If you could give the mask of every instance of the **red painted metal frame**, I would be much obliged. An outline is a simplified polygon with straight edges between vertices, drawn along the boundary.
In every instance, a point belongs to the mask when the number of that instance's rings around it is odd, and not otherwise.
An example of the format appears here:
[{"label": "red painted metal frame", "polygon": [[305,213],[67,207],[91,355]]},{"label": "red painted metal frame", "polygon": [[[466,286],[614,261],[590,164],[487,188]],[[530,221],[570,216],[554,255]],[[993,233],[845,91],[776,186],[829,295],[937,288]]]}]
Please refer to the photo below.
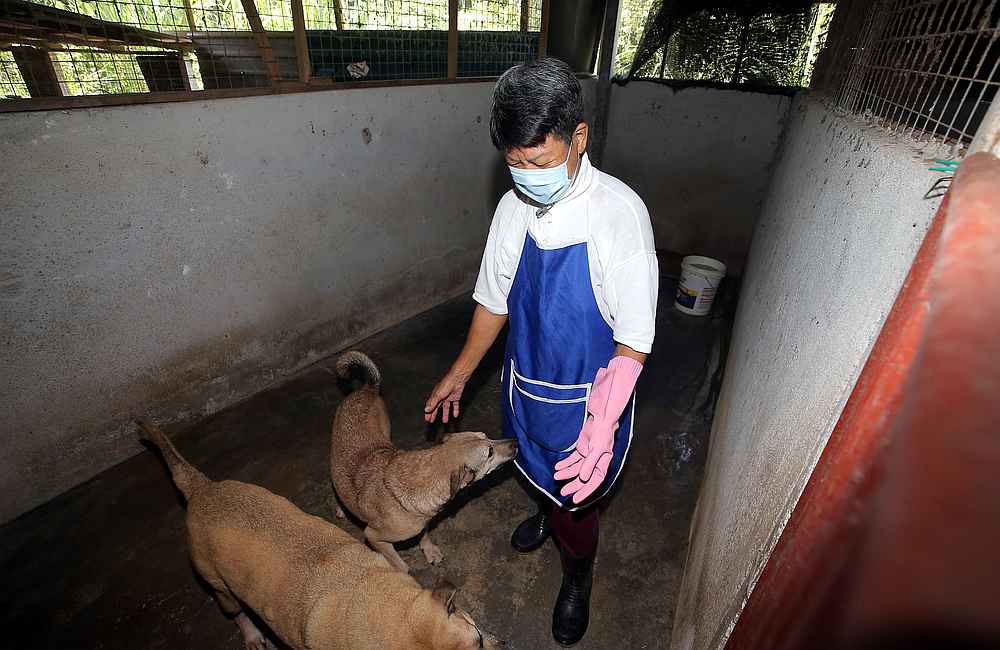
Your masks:
[{"label": "red painted metal frame", "polygon": [[766,650],[875,647],[1000,647],[1000,243],[1000,160],[986,153],[966,158],[918,253],[902,289],[822,455],[727,644],[728,649]]}]

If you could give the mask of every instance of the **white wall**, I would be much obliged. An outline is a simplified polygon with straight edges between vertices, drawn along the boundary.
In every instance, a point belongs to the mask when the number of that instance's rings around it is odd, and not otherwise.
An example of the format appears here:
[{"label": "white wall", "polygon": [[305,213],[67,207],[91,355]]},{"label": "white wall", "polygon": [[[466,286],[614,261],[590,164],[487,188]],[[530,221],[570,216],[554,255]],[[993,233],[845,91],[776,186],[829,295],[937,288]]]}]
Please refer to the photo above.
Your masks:
[{"label": "white wall", "polygon": [[657,246],[683,254],[704,254],[725,261],[732,275],[742,273],[755,220],[759,214],[773,169],[774,160],[792,98],[784,95],[694,87],[677,90],[662,84],[639,81],[613,87],[604,169],[627,183],[644,199],[651,214]]},{"label": "white wall", "polygon": [[496,199],[511,182],[488,138],[490,82],[313,93],[113,108],[0,115],[2,224],[0,246],[0,414],[0,522],[9,519],[138,451],[131,418],[142,413],[170,421],[191,420],[237,401],[310,362],[471,288]]},{"label": "white wall", "polygon": [[796,98],[774,177],[754,235],[723,386],[714,421],[707,468],[692,529],[693,535],[676,615],[672,646],[676,650],[721,649],[791,512],[835,424],[940,201],[922,198],[937,176],[926,169],[932,152],[917,152],[911,141],[893,139],[853,118],[840,117],[815,98]]}]

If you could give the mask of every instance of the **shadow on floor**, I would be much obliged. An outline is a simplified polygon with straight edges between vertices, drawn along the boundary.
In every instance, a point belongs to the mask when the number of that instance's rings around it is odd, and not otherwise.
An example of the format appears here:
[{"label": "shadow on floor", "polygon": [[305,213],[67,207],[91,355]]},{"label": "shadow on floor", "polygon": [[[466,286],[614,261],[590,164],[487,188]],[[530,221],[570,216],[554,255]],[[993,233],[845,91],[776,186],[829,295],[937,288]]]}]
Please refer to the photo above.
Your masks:
[{"label": "shadow on floor", "polygon": [[[0,612],[8,648],[242,649],[237,626],[225,619],[195,576],[188,560],[183,505],[158,457],[148,451],[113,468],[0,529],[0,570],[5,579]],[[673,310],[677,259],[664,257],[656,347],[640,382],[636,438],[619,488],[606,505],[594,592],[591,630],[578,649],[667,648],[687,544],[688,529],[703,468],[707,440],[737,293],[732,286],[720,293],[714,317],[693,318]],[[460,601],[483,628],[511,641],[513,650],[557,648],[549,633],[551,609],[561,579],[557,552],[551,542],[528,556],[515,553],[507,541],[514,526],[535,509],[533,502],[510,470],[496,472],[484,485],[471,488],[437,525],[435,538],[446,555],[442,567],[429,567],[413,543],[400,552],[426,586],[442,575],[461,587]],[[333,520],[332,492],[328,476],[329,421],[340,399],[330,357],[287,382],[210,417],[175,437],[179,449],[212,479],[230,478],[258,484],[290,499],[304,511]],[[429,444],[441,431],[423,424],[422,408],[426,395],[460,349],[473,309],[472,299],[463,297],[360,343],[381,367],[396,443],[404,448]],[[461,421],[448,429],[500,433],[499,344],[468,387]],[[351,534],[361,538],[357,527],[344,523]]]}]

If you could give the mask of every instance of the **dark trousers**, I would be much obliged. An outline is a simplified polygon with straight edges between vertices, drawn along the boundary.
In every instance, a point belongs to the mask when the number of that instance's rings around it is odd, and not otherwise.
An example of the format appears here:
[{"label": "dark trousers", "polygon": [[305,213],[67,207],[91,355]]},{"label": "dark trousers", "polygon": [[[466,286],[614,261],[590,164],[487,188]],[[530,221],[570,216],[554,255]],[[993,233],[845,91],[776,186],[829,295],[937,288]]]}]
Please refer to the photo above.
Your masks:
[{"label": "dark trousers", "polygon": [[558,506],[553,503],[551,515],[553,535],[559,543],[561,547],[565,549],[573,556],[579,558],[592,557],[595,553],[597,548],[599,535],[599,509],[595,506],[572,512]]}]

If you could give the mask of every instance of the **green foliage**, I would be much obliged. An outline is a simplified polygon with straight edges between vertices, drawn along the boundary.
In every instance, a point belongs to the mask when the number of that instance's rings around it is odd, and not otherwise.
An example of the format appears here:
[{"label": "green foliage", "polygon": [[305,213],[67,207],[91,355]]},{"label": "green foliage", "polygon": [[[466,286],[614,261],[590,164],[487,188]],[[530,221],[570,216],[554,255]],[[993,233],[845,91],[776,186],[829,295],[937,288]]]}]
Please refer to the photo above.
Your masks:
[{"label": "green foliage", "polygon": [[[162,51],[151,48],[129,47],[127,51],[104,51],[94,48],[75,47],[52,52],[51,57],[69,95],[149,92],[134,55],[143,51]],[[125,24],[162,33],[181,33],[191,31],[183,0],[29,0],[36,3],[114,23]],[[342,0],[344,29],[383,29],[448,30],[448,0]],[[459,28],[464,30],[519,31],[521,27],[521,0],[460,0]],[[190,0],[196,31],[250,31],[241,0]],[[293,31],[290,0],[254,0],[265,29],[271,31]],[[307,29],[336,29],[334,0],[303,0]],[[0,95],[28,96],[27,91],[10,52],[0,52]],[[529,31],[540,29],[541,0],[530,0]],[[192,80],[196,88],[201,85],[199,68],[194,60]]]},{"label": "green foliage", "polygon": [[16,64],[12,52],[6,51],[0,51],[0,99],[13,98],[17,97],[26,98],[30,96],[24,81]]},{"label": "green foliage", "polygon": [[[411,29],[448,30],[448,0],[342,0],[344,27],[348,29]],[[30,0],[37,3],[109,21],[165,32],[189,30],[183,0]],[[459,28],[463,30],[520,31],[521,0],[461,0],[459,14]],[[190,0],[198,31],[248,31],[249,26],[240,0]],[[272,31],[291,31],[293,27],[289,0],[254,0],[265,29]],[[336,29],[334,0],[303,0],[307,29]],[[541,0],[530,0],[529,30],[540,30]]]},{"label": "green foliage", "polygon": [[74,48],[53,52],[51,56],[68,95],[88,95],[134,93],[148,92],[149,90],[136,61],[134,53],[108,52],[90,48]]},{"label": "green foliage", "polygon": [[[668,22],[658,12],[660,5],[672,0],[645,0],[649,15],[640,25],[633,16],[622,22],[616,68],[618,75],[631,73],[634,77],[745,83],[775,86],[807,86],[817,57],[824,44],[835,6],[831,3],[816,3],[811,9],[764,12],[758,13],[742,7],[728,10],[708,9],[675,14]],[[642,56],[645,60],[636,68],[636,56]],[[652,32],[646,28],[654,20]],[[674,2],[667,10],[682,3]],[[639,0],[632,0],[633,5],[641,4]]]},{"label": "green foliage", "polygon": [[636,51],[639,45],[648,16],[655,0],[622,0],[620,7],[618,42],[614,66],[614,74],[625,75],[631,69]]}]

